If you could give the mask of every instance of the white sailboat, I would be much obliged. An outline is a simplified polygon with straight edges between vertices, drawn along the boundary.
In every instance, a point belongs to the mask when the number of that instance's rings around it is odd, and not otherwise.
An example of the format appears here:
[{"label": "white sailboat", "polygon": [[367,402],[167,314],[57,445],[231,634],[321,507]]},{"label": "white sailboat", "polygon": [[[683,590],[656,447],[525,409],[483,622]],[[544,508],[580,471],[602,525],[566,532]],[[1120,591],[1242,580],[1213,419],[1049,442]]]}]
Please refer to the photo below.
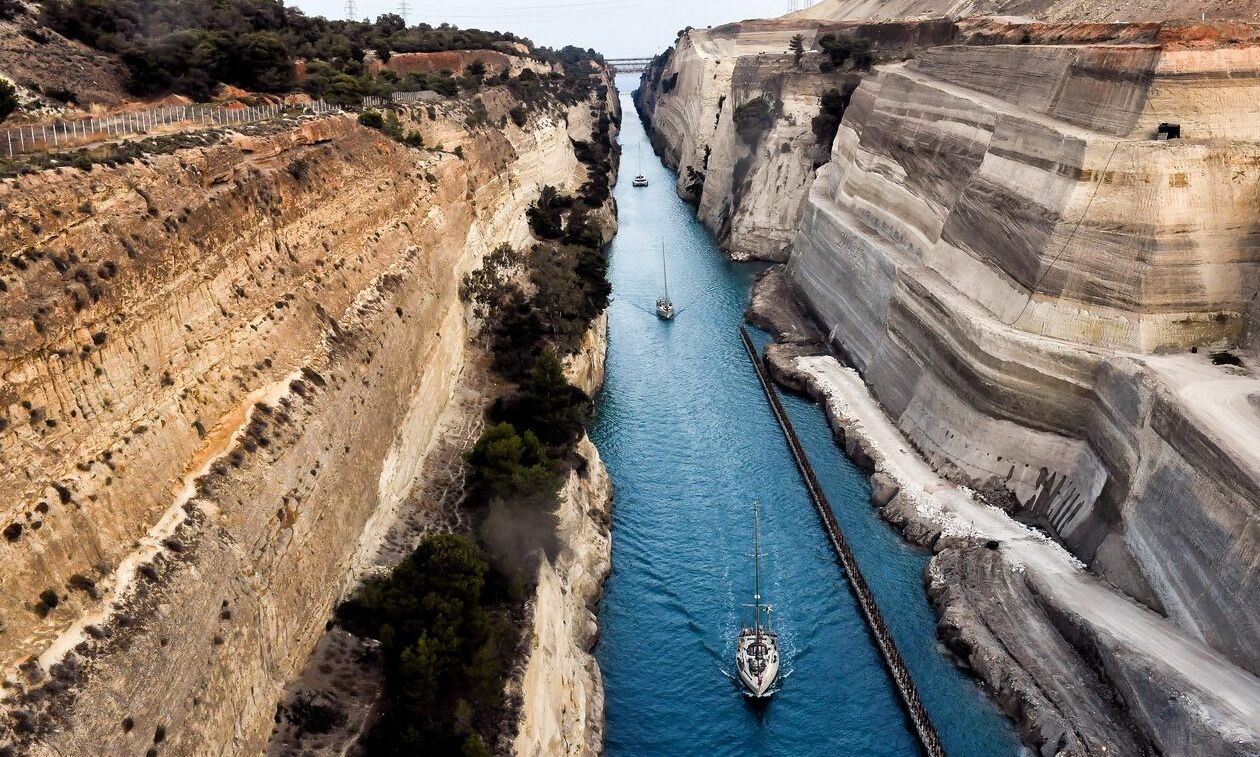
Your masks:
[{"label": "white sailboat", "polygon": [[675,313],[674,306],[668,294],[668,279],[663,240],[661,246],[663,279],[664,287],[663,294],[656,302],[656,312],[659,317],[664,320],[673,320]]},{"label": "white sailboat", "polygon": [[[737,646],[736,661],[739,678],[748,696],[758,698],[769,696],[779,673],[780,661],[776,634],[771,631],[769,619],[771,606],[762,604],[760,592],[759,567],[759,505],[754,501],[754,604],[754,619],[751,627],[745,626],[741,629]],[[766,623],[762,623],[763,609],[766,615]]]},{"label": "white sailboat", "polygon": [[649,181],[646,176],[642,173],[641,148],[640,144],[637,149],[637,158],[638,174],[633,178],[632,185],[635,187],[645,187],[649,186]]}]

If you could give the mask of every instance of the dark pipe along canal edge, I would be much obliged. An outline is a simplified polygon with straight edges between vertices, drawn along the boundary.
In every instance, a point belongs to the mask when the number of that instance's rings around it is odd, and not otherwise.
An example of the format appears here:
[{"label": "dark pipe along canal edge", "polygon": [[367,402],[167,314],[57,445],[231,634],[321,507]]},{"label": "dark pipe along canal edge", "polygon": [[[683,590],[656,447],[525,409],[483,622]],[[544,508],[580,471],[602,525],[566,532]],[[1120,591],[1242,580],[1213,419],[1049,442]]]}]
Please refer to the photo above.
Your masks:
[{"label": "dark pipe along canal edge", "polygon": [[[623,169],[616,189],[621,229],[610,250],[610,278],[614,286],[606,382],[591,431],[617,488],[613,519],[613,569],[599,613],[601,636],[596,652],[606,687],[606,751],[613,755],[914,755],[920,748],[856,603],[840,571],[800,475],[738,335],[752,280],[764,266],[728,262],[674,190],[675,176],[657,162],[627,94],[637,83],[633,77],[618,77],[625,117],[622,130]],[[928,554],[901,541],[870,507],[868,479],[835,447],[822,410],[803,398],[787,395],[781,399],[891,632],[947,753],[953,757],[1016,754],[1020,748],[1012,727],[975,684],[942,653],[935,635],[936,619],[921,582]],[[762,502],[763,596],[771,604],[784,658],[782,688],[768,704],[753,708],[732,680],[735,640],[751,589],[751,501]],[[658,321],[652,307],[660,291],[660,242],[668,249],[670,292],[680,313],[673,322]],[[632,188],[640,150],[649,188]],[[766,335],[752,332],[760,347]]]}]

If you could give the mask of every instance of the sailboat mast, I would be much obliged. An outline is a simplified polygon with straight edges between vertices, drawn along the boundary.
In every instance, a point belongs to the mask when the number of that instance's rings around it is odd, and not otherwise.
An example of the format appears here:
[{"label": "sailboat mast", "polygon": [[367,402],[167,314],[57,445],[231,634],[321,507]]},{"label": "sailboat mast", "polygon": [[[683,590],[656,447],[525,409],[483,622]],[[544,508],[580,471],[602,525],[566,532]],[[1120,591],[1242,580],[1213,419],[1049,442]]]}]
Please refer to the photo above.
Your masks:
[{"label": "sailboat mast", "polygon": [[754,501],[754,596],[755,618],[754,626],[756,630],[761,631],[761,600],[759,578],[759,502]]},{"label": "sailboat mast", "polygon": [[664,245],[662,240],[661,244],[663,277],[664,285],[664,295],[668,300],[668,283],[667,270]]}]

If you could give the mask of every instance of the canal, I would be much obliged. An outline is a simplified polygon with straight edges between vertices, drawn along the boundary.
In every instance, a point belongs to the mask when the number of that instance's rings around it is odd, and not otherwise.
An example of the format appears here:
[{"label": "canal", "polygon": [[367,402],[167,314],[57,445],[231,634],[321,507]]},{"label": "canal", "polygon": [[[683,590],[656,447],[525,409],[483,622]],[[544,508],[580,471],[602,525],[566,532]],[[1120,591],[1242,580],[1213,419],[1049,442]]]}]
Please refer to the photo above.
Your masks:
[{"label": "canal", "polygon": [[[606,750],[611,755],[913,755],[918,749],[890,681],[834,560],[809,498],[737,334],[753,280],[763,266],[729,262],[674,189],[674,176],[655,158],[628,95],[638,80],[621,76],[623,168],[616,190],[621,228],[610,250],[610,278],[613,284],[607,376],[591,431],[617,488],[613,522],[613,569],[600,610],[601,638],[596,651],[606,687]],[[1013,755],[1020,750],[1011,725],[939,648],[934,616],[921,582],[928,553],[904,544],[870,507],[868,481],[833,444],[822,410],[800,397],[784,396],[785,403],[950,756]],[[764,708],[749,707],[732,680],[735,638],[751,594],[751,503],[762,502],[763,594],[771,604],[785,662],[781,690]],[[672,323],[657,320],[652,307],[661,289],[661,243],[668,252],[670,293],[680,313]],[[631,187],[640,159],[649,188]]]}]

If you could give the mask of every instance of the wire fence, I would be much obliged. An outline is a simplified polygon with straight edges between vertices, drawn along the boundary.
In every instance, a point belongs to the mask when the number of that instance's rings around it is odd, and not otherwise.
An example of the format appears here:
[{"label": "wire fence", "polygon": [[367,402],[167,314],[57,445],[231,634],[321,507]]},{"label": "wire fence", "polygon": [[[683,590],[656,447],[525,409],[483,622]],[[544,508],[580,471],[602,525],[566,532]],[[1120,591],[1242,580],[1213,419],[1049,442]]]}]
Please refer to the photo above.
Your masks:
[{"label": "wire fence", "polygon": [[363,108],[376,108],[383,107],[388,104],[409,104],[421,102],[433,102],[441,100],[442,96],[434,90],[420,90],[422,91],[393,92],[388,99],[376,96],[368,96],[363,98]]},{"label": "wire fence", "polygon": [[341,110],[320,99],[303,105],[270,104],[235,108],[196,105],[186,106],[167,106],[141,111],[51,123],[23,125],[7,129],[0,138],[0,148],[8,157],[83,145],[148,132],[165,126],[222,126],[255,122],[287,114],[313,113],[319,115]]}]

